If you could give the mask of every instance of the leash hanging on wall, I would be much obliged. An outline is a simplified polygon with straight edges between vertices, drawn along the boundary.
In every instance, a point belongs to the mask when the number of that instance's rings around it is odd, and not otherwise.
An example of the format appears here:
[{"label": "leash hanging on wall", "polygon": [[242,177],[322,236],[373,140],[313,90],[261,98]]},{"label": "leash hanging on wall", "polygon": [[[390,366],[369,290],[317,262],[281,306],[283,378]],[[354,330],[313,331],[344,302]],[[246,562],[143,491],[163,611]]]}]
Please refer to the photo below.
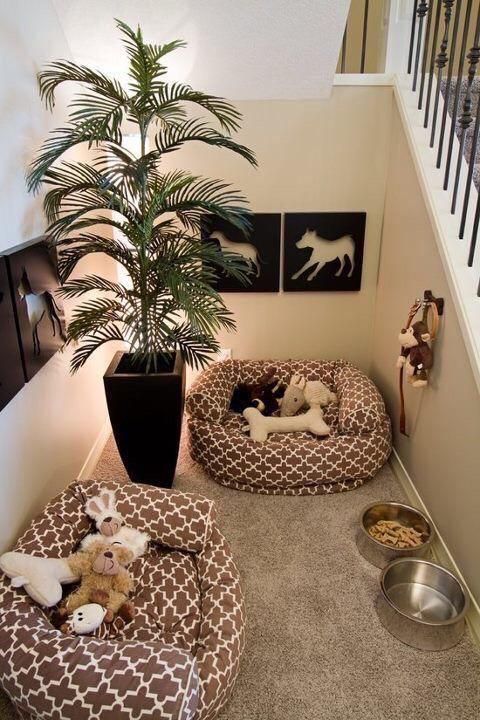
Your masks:
[{"label": "leash hanging on wall", "polygon": [[[444,304],[444,299],[435,297],[430,290],[425,290],[423,300],[416,298],[409,311],[406,324],[398,336],[401,346],[401,351],[397,361],[399,372],[400,414],[399,427],[401,433],[407,437],[403,376],[406,374],[408,383],[413,387],[418,388],[425,387],[428,383],[428,375],[433,365],[433,353],[431,345],[438,333],[439,317],[443,314]],[[412,322],[420,310],[422,310],[422,319]]]}]

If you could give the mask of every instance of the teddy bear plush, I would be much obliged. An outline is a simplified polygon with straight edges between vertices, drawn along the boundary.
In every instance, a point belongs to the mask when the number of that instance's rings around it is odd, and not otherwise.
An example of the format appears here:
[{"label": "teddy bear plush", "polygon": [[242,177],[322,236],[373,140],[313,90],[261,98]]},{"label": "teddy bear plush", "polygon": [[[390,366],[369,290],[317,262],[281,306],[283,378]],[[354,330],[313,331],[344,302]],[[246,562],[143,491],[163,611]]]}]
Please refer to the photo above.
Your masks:
[{"label": "teddy bear plush", "polygon": [[121,545],[112,545],[107,541],[99,539],[89,544],[88,548],[79,551],[68,557],[67,562],[73,573],[80,578],[80,586],[66,598],[65,604],[58,612],[53,620],[55,625],[66,630],[67,626],[63,624],[71,614],[79,608],[90,603],[96,603],[107,609],[103,621],[111,623],[117,613],[127,622],[133,618],[134,612],[133,604],[127,600],[133,589],[133,578],[125,566],[134,558],[131,550]]}]

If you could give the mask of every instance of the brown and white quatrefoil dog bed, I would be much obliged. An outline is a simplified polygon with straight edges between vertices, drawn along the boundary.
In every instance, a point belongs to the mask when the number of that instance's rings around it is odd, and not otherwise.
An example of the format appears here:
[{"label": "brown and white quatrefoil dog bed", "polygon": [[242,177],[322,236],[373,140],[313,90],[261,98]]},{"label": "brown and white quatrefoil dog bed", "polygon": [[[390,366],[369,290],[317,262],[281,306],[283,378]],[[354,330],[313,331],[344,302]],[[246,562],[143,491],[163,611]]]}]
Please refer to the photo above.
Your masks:
[{"label": "brown and white quatrefoil dog bed", "polygon": [[21,590],[12,589],[6,576],[0,577],[0,681],[23,720],[212,720],[227,701],[238,671],[244,640],[244,608],[238,573],[226,542],[216,525],[214,505],[210,500],[195,495],[130,484],[91,482],[71,485],[47,505],[16,545],[15,550],[44,557],[65,557],[75,550],[82,538],[94,529],[84,509],[87,499],[96,495],[105,486],[115,490],[118,510],[127,524],[148,533],[152,539],[148,552],[128,566],[134,576],[135,590],[132,596],[137,615],[113,638],[65,635],[52,627],[49,611],[43,610]]},{"label": "brown and white quatrefoil dog bed", "polygon": [[[391,425],[381,397],[376,387],[364,373],[346,361],[255,361],[227,360],[213,365],[199,376],[189,392],[186,403],[188,422],[190,450],[193,459],[200,463],[214,480],[228,487],[257,493],[295,495],[319,494],[340,492],[356,488],[373,477],[386,461],[391,451]],[[243,431],[246,422],[242,416],[229,411],[233,389],[239,383],[256,383],[271,367],[276,369],[275,376],[288,383],[293,374],[300,374],[307,380],[320,380],[338,395],[338,405],[331,404],[324,407],[324,417],[332,432],[328,437],[319,438],[307,433],[274,433],[264,442],[254,442]]]}]

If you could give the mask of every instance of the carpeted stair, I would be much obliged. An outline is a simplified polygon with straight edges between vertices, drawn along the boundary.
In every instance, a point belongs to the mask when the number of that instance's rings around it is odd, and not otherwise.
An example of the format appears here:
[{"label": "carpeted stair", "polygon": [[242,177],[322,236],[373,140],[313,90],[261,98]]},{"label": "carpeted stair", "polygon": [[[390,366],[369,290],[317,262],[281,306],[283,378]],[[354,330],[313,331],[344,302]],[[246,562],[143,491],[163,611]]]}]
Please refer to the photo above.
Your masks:
[{"label": "carpeted stair", "polygon": [[[466,133],[464,147],[464,157],[468,164],[471,156],[476,114],[480,97],[480,78],[474,78],[471,96],[472,106],[471,110],[472,116],[472,121]],[[459,121],[463,111],[463,104],[465,99],[467,87],[467,78],[463,77],[461,82],[456,125],[456,133],[459,140],[461,136],[462,130]],[[448,103],[448,109],[449,117],[446,128],[446,137],[450,132],[450,125],[454,107],[457,80],[454,76],[451,81]],[[477,145],[473,175],[473,182],[477,190],[480,191],[480,141]],[[443,79],[441,85],[441,91],[444,98],[446,94],[447,80]],[[452,162],[452,171],[454,172],[456,161],[456,155],[454,150]],[[441,120],[439,116],[437,119],[437,128]]]}]

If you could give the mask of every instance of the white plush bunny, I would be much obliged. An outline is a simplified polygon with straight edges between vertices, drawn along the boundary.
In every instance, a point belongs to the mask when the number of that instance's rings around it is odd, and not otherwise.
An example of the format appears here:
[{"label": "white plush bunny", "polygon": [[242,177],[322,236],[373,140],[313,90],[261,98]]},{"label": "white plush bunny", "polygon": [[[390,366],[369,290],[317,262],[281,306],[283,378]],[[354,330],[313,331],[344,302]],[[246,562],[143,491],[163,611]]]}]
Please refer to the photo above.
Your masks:
[{"label": "white plush bunny", "polygon": [[85,507],[87,515],[95,520],[98,533],[87,535],[80,544],[80,549],[87,549],[89,545],[100,537],[112,544],[120,544],[131,550],[135,559],[141,556],[146,550],[150,539],[148,534],[123,524],[123,517],[116,509],[116,499],[114,491],[103,487],[98,495],[88,500]]},{"label": "white plush bunny", "polygon": [[116,534],[123,524],[123,518],[120,513],[116,511],[116,501],[114,491],[103,487],[98,495],[88,500],[85,507],[86,514],[95,521],[97,529],[103,536],[108,537]]}]

